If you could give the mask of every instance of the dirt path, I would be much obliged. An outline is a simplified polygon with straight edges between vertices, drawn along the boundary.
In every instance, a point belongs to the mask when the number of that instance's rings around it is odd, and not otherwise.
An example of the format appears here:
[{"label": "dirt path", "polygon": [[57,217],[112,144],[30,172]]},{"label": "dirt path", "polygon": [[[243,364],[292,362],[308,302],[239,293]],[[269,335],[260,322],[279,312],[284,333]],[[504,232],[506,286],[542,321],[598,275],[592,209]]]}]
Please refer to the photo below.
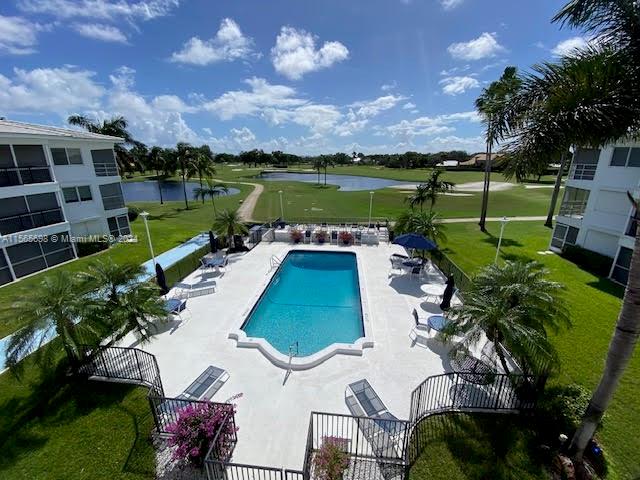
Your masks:
[{"label": "dirt path", "polygon": [[253,213],[258,200],[260,196],[264,190],[264,186],[260,184],[255,183],[241,182],[225,182],[228,183],[233,183],[237,184],[250,185],[254,187],[253,191],[245,198],[241,206],[239,207],[238,212],[243,222],[249,222],[253,221]]}]

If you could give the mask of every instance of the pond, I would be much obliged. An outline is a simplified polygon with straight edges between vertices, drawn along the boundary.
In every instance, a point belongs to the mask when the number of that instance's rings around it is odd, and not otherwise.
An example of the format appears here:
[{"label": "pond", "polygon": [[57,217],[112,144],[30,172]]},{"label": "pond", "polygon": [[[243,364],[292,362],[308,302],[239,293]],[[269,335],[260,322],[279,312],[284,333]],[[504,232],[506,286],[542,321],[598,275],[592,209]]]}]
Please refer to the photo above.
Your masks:
[{"label": "pond", "polygon": [[[341,191],[362,191],[375,190],[397,185],[405,185],[411,182],[363,176],[327,174],[327,184],[337,185]],[[258,178],[269,181],[296,181],[308,183],[317,183],[317,173],[268,172],[263,172]],[[320,174],[320,182],[324,185],[324,174]]]},{"label": "pond", "polygon": [[[125,202],[152,201],[160,201],[160,196],[157,181],[146,181],[142,182],[122,182],[122,188]],[[164,201],[184,201],[183,187],[181,182],[166,181],[162,183],[162,192]],[[187,182],[186,187],[188,200],[194,200],[194,190],[200,186],[198,182]],[[229,187],[229,192],[226,194],[222,193],[220,196],[234,195],[239,193],[239,189]],[[207,202],[211,202],[207,196]]]}]

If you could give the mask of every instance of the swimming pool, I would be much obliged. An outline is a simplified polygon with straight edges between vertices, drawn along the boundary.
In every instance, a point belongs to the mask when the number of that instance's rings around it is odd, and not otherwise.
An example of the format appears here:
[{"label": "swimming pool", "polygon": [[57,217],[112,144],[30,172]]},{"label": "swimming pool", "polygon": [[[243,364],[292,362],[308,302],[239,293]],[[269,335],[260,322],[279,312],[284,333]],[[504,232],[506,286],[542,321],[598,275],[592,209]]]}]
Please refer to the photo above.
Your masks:
[{"label": "swimming pool", "polygon": [[248,337],[263,338],[279,353],[288,356],[290,347],[297,342],[298,357],[313,355],[334,344],[352,344],[365,335],[356,253],[343,252],[292,250],[286,256],[241,328]]}]

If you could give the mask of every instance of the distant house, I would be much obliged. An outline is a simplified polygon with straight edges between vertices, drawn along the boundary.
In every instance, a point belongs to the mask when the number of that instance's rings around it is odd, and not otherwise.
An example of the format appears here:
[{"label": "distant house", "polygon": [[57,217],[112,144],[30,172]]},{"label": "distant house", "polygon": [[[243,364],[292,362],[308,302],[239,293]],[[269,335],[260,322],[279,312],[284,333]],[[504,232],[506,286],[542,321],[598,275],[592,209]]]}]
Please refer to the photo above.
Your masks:
[{"label": "distant house", "polygon": [[[476,167],[484,167],[487,159],[487,153],[477,153],[472,155],[472,156],[469,160],[459,163],[459,166]],[[491,160],[493,164],[503,156],[497,153],[491,154]]]},{"label": "distant house", "polygon": [[457,160],[445,160],[435,165],[438,167],[446,167],[444,168],[451,167],[456,167],[458,166],[460,162]]}]

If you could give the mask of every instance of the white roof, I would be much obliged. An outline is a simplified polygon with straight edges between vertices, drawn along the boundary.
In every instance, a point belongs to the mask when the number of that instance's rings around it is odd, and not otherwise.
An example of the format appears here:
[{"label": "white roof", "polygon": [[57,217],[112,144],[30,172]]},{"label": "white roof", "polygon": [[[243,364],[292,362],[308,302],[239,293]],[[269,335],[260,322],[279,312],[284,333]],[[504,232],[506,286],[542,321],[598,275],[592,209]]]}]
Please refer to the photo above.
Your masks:
[{"label": "white roof", "polygon": [[41,125],[32,124],[7,120],[0,120],[0,136],[22,136],[31,138],[34,137],[43,137],[59,139],[62,138],[71,139],[96,140],[107,141],[121,144],[124,140],[118,137],[93,133],[85,131]]}]

